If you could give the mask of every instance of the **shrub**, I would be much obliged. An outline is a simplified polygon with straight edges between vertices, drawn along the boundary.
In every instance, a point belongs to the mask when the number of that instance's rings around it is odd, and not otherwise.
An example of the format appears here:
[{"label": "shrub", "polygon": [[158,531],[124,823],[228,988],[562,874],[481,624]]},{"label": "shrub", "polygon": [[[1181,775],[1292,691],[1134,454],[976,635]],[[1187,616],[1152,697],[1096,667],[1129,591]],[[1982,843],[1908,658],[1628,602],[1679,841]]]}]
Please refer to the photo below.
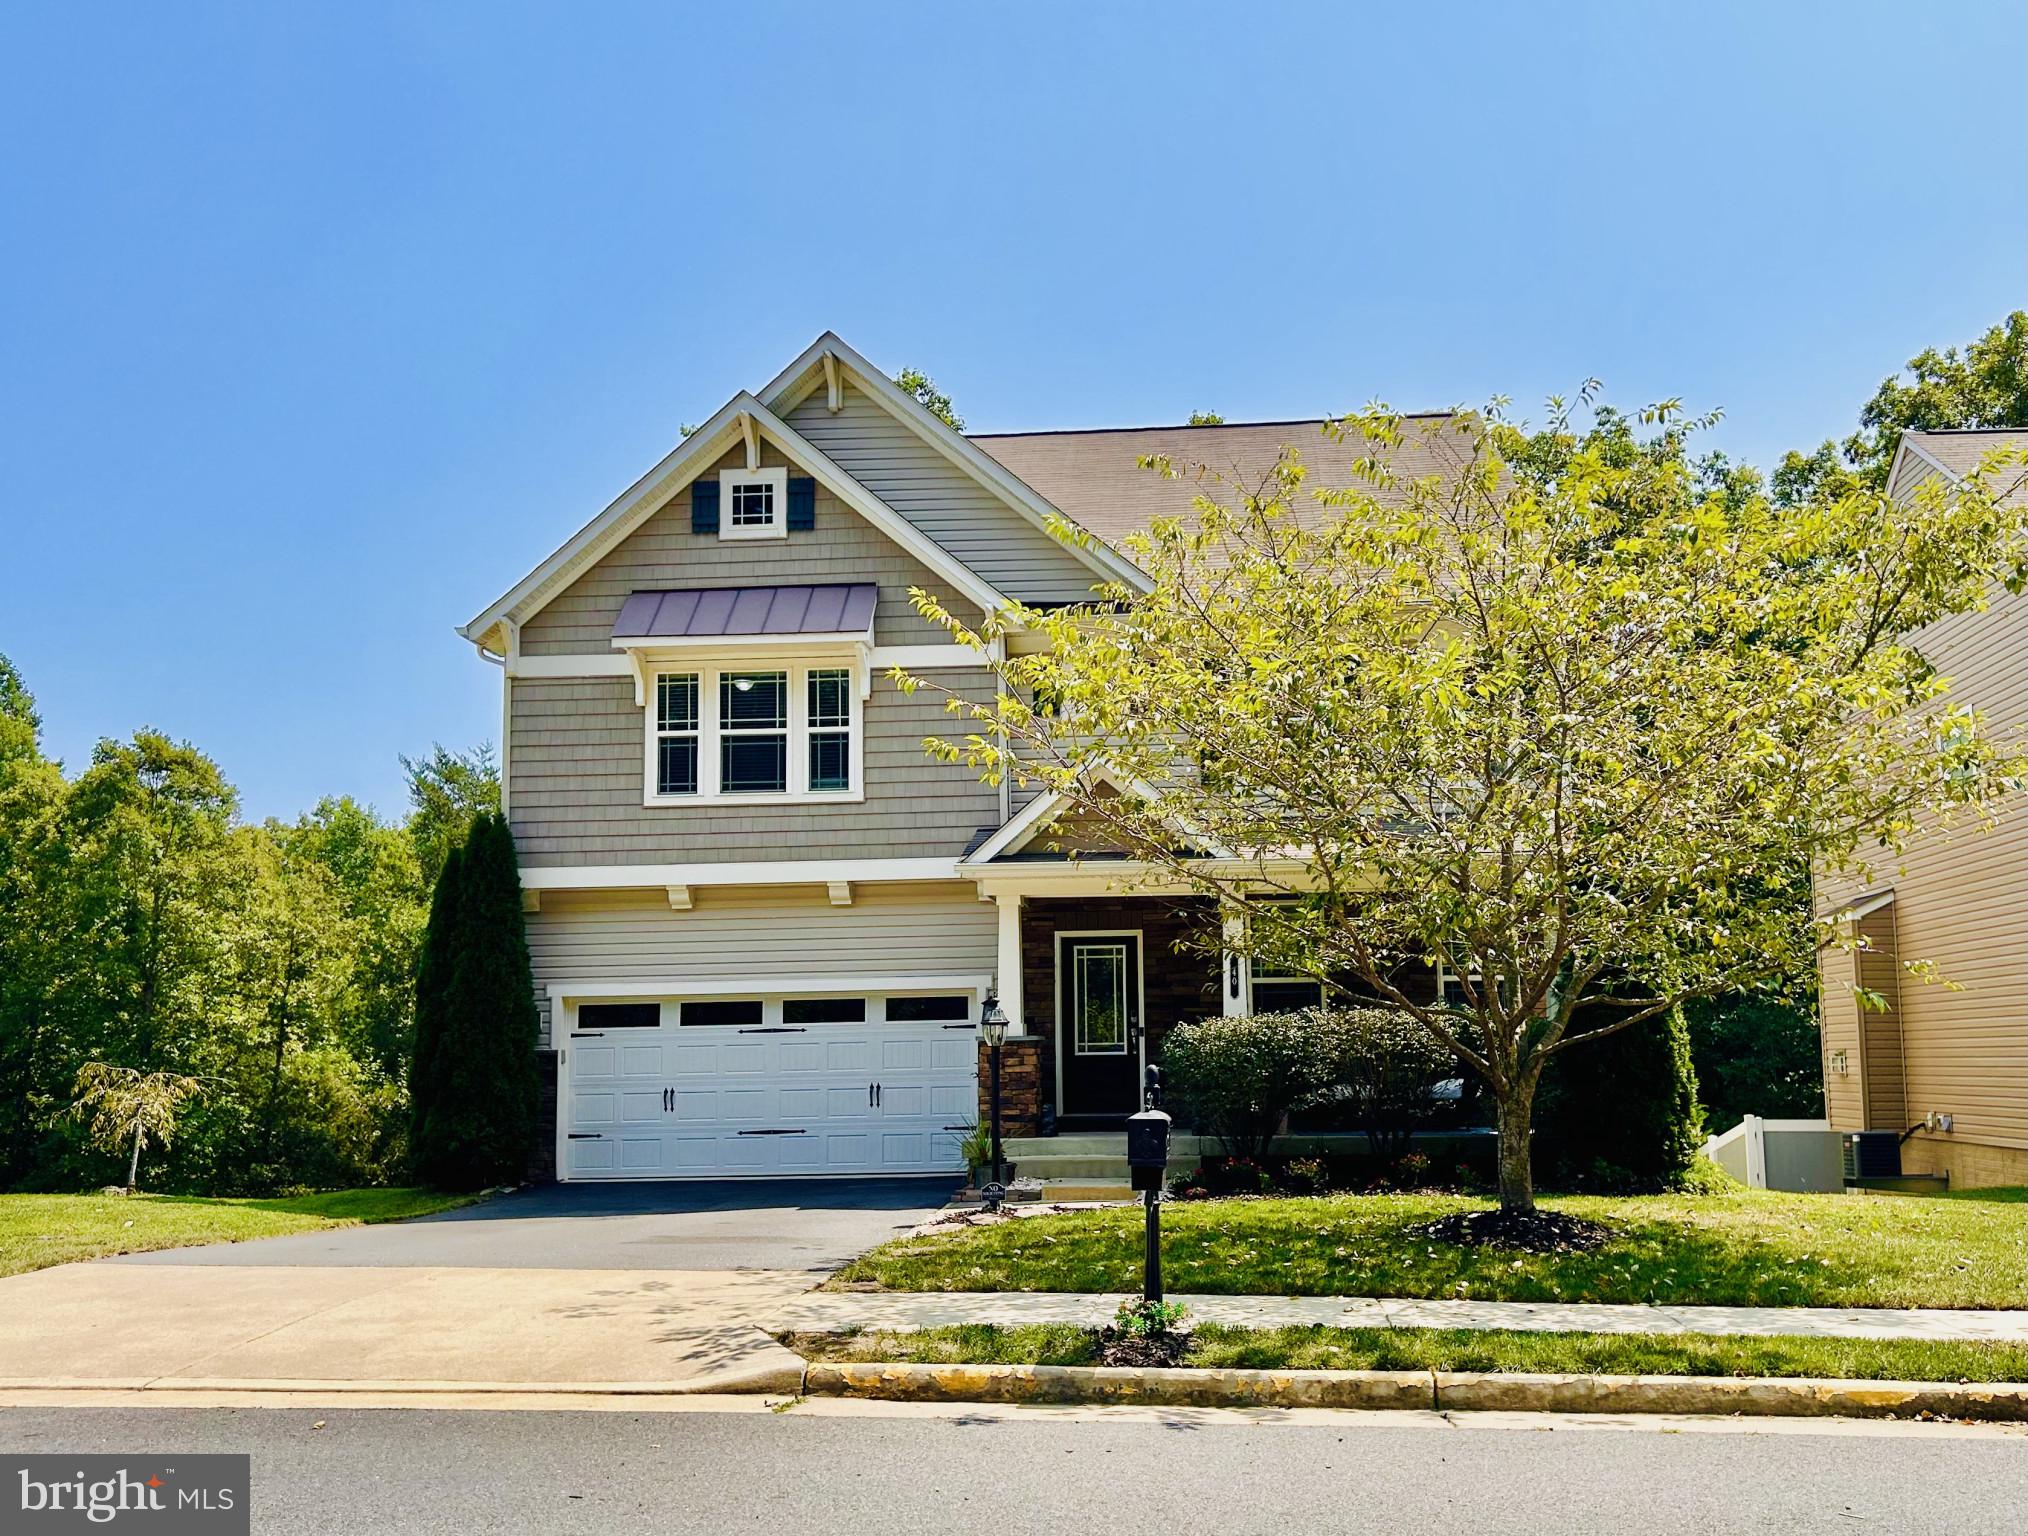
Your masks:
[{"label": "shrub", "polygon": [[1331,1086],[1334,1064],[1333,1038],[1318,1009],[1244,1017],[1215,1017],[1183,1024],[1170,1032],[1162,1054],[1167,1083],[1186,1119],[1215,1136],[1233,1156],[1260,1156],[1293,1110],[1316,1101]]},{"label": "shrub", "polygon": [[[1681,1011],[1673,1011],[1554,1057],[1542,1080],[1535,1117],[1537,1158],[1555,1183],[1605,1194],[1653,1193],[1680,1187],[1701,1155],[1703,1134],[1685,1021]],[[1595,1027],[1581,1014],[1575,1028]]]},{"label": "shrub", "polygon": [[1437,1085],[1458,1075],[1459,1065],[1450,1050],[1407,1014],[1395,1008],[1378,1005],[1350,1005],[1307,1010],[1331,1044],[1333,1092],[1367,1136],[1372,1152],[1385,1164],[1395,1163],[1407,1150],[1414,1132],[1434,1119]]},{"label": "shrub", "polygon": [[1293,1158],[1285,1165],[1283,1183],[1291,1190],[1302,1193],[1321,1193],[1330,1186],[1330,1170],[1325,1161],[1318,1157]]}]

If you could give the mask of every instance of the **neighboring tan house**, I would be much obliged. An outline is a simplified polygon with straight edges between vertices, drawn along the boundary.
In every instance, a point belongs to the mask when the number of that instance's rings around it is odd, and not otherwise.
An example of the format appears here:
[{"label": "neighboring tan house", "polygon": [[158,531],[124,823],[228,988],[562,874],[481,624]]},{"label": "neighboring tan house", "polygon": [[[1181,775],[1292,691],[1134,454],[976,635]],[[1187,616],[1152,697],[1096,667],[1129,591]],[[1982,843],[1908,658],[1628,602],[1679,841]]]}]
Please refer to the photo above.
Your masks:
[{"label": "neighboring tan house", "polygon": [[[1102,582],[1147,583],[1115,543],[1161,514],[1187,511],[1194,488],[1135,468],[1138,455],[1159,452],[1258,477],[1286,443],[1302,451],[1316,485],[1350,484],[1352,449],[1326,442],[1316,422],[965,437],[934,417],[830,333],[755,394],[743,391],[461,633],[503,669],[502,793],[519,852],[547,1066],[557,1083],[552,1166],[563,1179],[953,1171],[979,1106],[977,1020],[995,990],[1014,1025],[1006,1048],[1007,1130],[1114,1125],[1139,1106],[1141,1070],[1176,1021],[1316,999],[1317,982],[1267,976],[1181,940],[1205,934],[1206,907],[1135,891],[1131,865],[1066,858],[1050,800],[927,758],[924,737],[963,731],[930,690],[904,694],[884,674],[895,665],[989,699],[995,682],[979,656],[918,615],[908,594],[920,587],[970,623],[1014,600],[1037,606],[1077,603]],[[1077,520],[1105,542],[1077,549],[1047,531],[1052,512]]]},{"label": "neighboring tan house", "polygon": [[[2001,805],[1990,831],[1969,822],[1917,834],[1902,856],[1879,855],[1872,885],[1819,878],[1816,907],[1822,917],[1844,913],[1864,946],[1827,945],[1821,952],[1820,985],[1826,1107],[1833,1129],[1910,1132],[1900,1152],[1905,1173],[1946,1173],[1957,1187],[2028,1184],[2028,804],[2018,792]],[[1913,641],[1950,683],[1950,699],[1982,710],[1992,728],[2012,734],[2028,726],[2028,597],[1997,591],[1986,611],[1952,617],[1917,633]],[[2026,430],[1911,431],[1902,436],[1889,480],[1889,494],[1902,498],[1932,475],[1963,479],[1991,450],[2028,444]],[[1879,993],[1889,1005],[1883,1012],[1859,1008],[1854,986]],[[1942,979],[1919,981],[1903,968],[1909,960],[1934,963]]]}]

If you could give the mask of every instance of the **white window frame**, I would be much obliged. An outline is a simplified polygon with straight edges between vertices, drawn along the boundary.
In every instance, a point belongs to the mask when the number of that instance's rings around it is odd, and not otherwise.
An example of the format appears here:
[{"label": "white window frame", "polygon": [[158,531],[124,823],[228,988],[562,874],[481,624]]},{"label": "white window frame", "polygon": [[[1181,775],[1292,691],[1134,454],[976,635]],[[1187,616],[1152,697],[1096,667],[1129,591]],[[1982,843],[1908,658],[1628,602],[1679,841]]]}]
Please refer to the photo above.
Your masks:
[{"label": "white window frame", "polygon": [[[720,504],[719,535],[722,540],[740,540],[786,538],[787,534],[787,489],[789,472],[786,467],[753,469],[730,468],[720,471]],[[734,516],[737,488],[755,485],[770,487],[772,515],[770,521],[764,524],[735,525]]]},{"label": "white window frame", "polygon": [[[643,801],[645,807],[807,805],[864,803],[864,760],[866,689],[865,661],[848,655],[780,657],[758,650],[733,658],[656,660],[645,663],[646,696]],[[725,674],[786,672],[788,689],[787,788],[783,791],[724,792],[720,789],[722,758],[720,680]],[[698,789],[693,794],[658,794],[659,740],[657,702],[662,676],[694,674],[699,680]],[[849,788],[839,790],[810,789],[810,745],[809,676],[812,672],[842,671],[847,675]]]}]

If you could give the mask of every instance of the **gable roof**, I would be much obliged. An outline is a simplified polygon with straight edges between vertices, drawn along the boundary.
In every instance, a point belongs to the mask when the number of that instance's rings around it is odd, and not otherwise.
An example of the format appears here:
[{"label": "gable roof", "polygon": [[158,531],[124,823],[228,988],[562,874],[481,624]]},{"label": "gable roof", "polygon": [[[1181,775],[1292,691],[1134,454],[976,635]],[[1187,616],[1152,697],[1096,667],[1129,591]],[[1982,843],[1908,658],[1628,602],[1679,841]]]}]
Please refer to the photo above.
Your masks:
[{"label": "gable roof", "polygon": [[[1162,517],[1188,518],[1198,493],[1221,499],[1227,488],[1192,471],[1197,464],[1251,489],[1267,475],[1285,446],[1297,450],[1309,471],[1309,489],[1344,489],[1353,483],[1352,463],[1362,450],[1324,437],[1322,418],[1203,426],[1170,426],[975,435],[969,440],[1106,542],[1116,544]],[[1447,469],[1441,428],[1452,412],[1416,413],[1391,461],[1398,478],[1411,479]],[[1171,457],[1181,477],[1172,479],[1137,466],[1142,455]],[[1295,509],[1300,520],[1321,520],[1325,510],[1313,502]],[[1366,486],[1383,503],[1399,498],[1399,490]]]},{"label": "gable roof", "polygon": [[[1898,485],[1908,458],[1924,463],[1953,479],[1960,480],[1976,472],[1985,456],[1995,450],[2028,448],[2028,426],[1955,429],[1912,429],[1902,432],[1888,480],[1889,487]],[[2010,488],[2007,499],[2018,500],[2028,488],[2017,480]]]},{"label": "gable roof", "polygon": [[818,389],[829,389],[837,381],[848,381],[912,433],[1040,531],[1047,532],[1052,517],[1063,517],[1098,534],[1100,542],[1089,545],[1070,544],[1063,547],[1101,578],[1144,591],[1149,584],[1143,572],[1114,548],[1101,531],[1053,502],[975,442],[937,417],[832,332],[827,331],[758,392],[762,401],[785,416]]},{"label": "gable roof", "polygon": [[753,395],[743,390],[498,600],[457,631],[480,648],[504,651],[495,631],[523,623],[651,517],[744,437],[749,425],[851,508],[986,612],[1009,606],[1007,597],[872,494]]}]

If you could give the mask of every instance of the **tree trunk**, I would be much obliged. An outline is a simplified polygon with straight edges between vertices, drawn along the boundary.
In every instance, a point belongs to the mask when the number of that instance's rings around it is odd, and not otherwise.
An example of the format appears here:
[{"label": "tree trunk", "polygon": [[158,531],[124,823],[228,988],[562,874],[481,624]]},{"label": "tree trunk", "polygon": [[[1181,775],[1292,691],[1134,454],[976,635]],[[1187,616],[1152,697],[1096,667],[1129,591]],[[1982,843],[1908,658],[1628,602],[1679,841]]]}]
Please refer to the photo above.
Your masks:
[{"label": "tree trunk", "polygon": [[133,1193],[137,1185],[139,1159],[141,1155],[143,1132],[137,1125],[131,1156],[127,1187],[129,1193]]},{"label": "tree trunk", "polygon": [[1500,1204],[1503,1211],[1526,1213],[1534,1211],[1532,1179],[1531,1136],[1533,1084],[1522,1087],[1509,1087],[1499,1092],[1497,1108],[1498,1154],[1498,1181]]}]

